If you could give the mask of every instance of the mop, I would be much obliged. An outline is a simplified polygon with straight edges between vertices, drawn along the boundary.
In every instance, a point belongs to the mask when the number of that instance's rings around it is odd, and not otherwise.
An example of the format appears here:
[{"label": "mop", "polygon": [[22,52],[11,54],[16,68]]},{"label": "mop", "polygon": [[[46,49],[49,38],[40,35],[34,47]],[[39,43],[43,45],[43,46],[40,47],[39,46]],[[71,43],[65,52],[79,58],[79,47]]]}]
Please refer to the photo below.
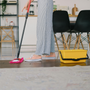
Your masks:
[{"label": "mop", "polygon": [[22,63],[24,60],[23,56],[22,58],[19,58],[20,52],[21,47],[24,34],[25,30],[26,24],[28,17],[29,10],[30,8],[31,0],[29,2],[29,3],[26,15],[26,17],[23,30],[21,39],[18,52],[17,54],[17,58],[16,58],[9,62],[9,63],[13,64],[11,63]]}]

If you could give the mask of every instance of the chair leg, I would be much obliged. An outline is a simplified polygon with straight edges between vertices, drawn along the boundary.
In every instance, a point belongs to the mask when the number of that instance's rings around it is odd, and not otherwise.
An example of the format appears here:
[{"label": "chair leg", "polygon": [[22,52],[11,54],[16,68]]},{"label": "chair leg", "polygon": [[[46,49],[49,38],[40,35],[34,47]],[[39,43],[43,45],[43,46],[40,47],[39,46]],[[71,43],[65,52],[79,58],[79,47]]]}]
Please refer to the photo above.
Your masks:
[{"label": "chair leg", "polygon": [[77,44],[79,35],[75,36],[77,37],[74,47],[75,50]]},{"label": "chair leg", "polygon": [[69,34],[67,39],[67,43],[68,43],[70,36],[70,34]]},{"label": "chair leg", "polygon": [[87,36],[89,45],[89,50],[90,48],[90,42],[89,37],[90,35],[88,34]]},{"label": "chair leg", "polygon": [[[89,50],[90,48],[90,40],[89,41]],[[90,34],[89,33],[89,37],[90,39]]]},{"label": "chair leg", "polygon": [[63,35],[61,35],[63,44],[64,50],[66,49],[66,44],[65,46]]},{"label": "chair leg", "polygon": [[[89,40],[89,50],[90,48],[90,39]],[[90,34],[89,33],[89,38],[90,38]]]},{"label": "chair leg", "polygon": [[11,28],[12,34],[12,38],[13,48],[15,48],[15,43],[14,32],[12,26]]},{"label": "chair leg", "polygon": [[[2,58],[2,48],[1,49],[1,60]],[[1,45],[2,46],[2,42]]]},{"label": "chair leg", "polygon": [[15,40],[14,42],[14,49],[15,47]]},{"label": "chair leg", "polygon": [[64,33],[63,36],[67,49],[69,49],[66,39]]},{"label": "chair leg", "polygon": [[56,44],[59,51],[59,45],[58,45],[56,36],[54,34]]},{"label": "chair leg", "polygon": [[2,47],[2,38],[3,40],[2,35],[2,30],[1,33],[1,49]]},{"label": "chair leg", "polygon": [[2,47],[2,41],[1,43],[1,49]]},{"label": "chair leg", "polygon": [[81,38],[81,34],[79,35],[78,44],[77,49],[79,49],[80,42]]},{"label": "chair leg", "polygon": [[[70,34],[69,34],[67,39],[67,43],[68,43],[70,36]],[[65,47],[66,49],[66,44]]]},{"label": "chair leg", "polygon": [[57,58],[58,60],[59,52],[59,44],[58,46],[56,35],[54,33],[55,41],[57,46],[58,52]]},{"label": "chair leg", "polygon": [[81,43],[83,50],[84,48],[81,38],[80,40]]},{"label": "chair leg", "polygon": [[1,47],[1,41],[0,43],[0,49]]},{"label": "chair leg", "polygon": [[72,35],[70,33],[69,45],[69,49],[70,49],[71,39]]},{"label": "chair leg", "polygon": [[13,40],[12,42],[12,49],[13,47]]}]

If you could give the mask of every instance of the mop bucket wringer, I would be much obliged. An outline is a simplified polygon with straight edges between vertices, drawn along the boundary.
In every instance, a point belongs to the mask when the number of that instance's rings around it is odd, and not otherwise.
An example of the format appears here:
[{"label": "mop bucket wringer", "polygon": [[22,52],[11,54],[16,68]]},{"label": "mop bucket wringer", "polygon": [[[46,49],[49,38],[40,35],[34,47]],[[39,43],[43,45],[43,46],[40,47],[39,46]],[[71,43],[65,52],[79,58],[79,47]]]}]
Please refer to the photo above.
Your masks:
[{"label": "mop bucket wringer", "polygon": [[76,49],[72,50],[59,50],[60,61],[63,63],[85,63],[87,61],[85,60],[89,58],[87,54],[87,50],[80,49],[74,50]]}]

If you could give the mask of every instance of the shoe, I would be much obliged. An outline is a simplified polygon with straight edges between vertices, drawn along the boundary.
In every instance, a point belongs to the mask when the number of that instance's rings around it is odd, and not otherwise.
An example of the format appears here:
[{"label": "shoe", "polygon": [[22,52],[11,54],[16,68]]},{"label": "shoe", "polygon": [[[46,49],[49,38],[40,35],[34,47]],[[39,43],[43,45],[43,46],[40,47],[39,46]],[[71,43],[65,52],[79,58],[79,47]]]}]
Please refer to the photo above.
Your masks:
[{"label": "shoe", "polygon": [[[32,62],[37,61],[41,61],[42,59],[43,58],[39,59],[29,59],[31,60],[27,59],[29,60],[23,60],[27,62],[34,61]],[[32,58],[34,56],[32,55],[30,58]]]},{"label": "shoe", "polygon": [[56,57],[42,57],[42,59],[56,59]]}]

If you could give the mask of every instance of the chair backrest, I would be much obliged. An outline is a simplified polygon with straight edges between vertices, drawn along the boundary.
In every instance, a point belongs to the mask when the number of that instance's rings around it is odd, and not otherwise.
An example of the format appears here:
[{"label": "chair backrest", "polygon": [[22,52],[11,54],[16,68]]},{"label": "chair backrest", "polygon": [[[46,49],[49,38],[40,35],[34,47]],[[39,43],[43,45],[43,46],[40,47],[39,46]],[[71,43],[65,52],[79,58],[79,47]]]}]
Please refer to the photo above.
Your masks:
[{"label": "chair backrest", "polygon": [[1,41],[7,41],[5,42],[12,40],[13,38],[13,34],[14,36],[13,31],[13,27],[11,26],[1,26]]},{"label": "chair backrest", "polygon": [[90,32],[90,10],[84,10],[80,11],[80,12],[77,18],[74,29],[75,30],[79,32]]},{"label": "chair backrest", "polygon": [[67,11],[63,11],[57,10],[59,11],[54,11],[53,14],[53,27],[54,33],[59,33],[57,32],[61,33],[59,32],[65,32],[69,30],[70,30],[70,24],[69,17]]}]

